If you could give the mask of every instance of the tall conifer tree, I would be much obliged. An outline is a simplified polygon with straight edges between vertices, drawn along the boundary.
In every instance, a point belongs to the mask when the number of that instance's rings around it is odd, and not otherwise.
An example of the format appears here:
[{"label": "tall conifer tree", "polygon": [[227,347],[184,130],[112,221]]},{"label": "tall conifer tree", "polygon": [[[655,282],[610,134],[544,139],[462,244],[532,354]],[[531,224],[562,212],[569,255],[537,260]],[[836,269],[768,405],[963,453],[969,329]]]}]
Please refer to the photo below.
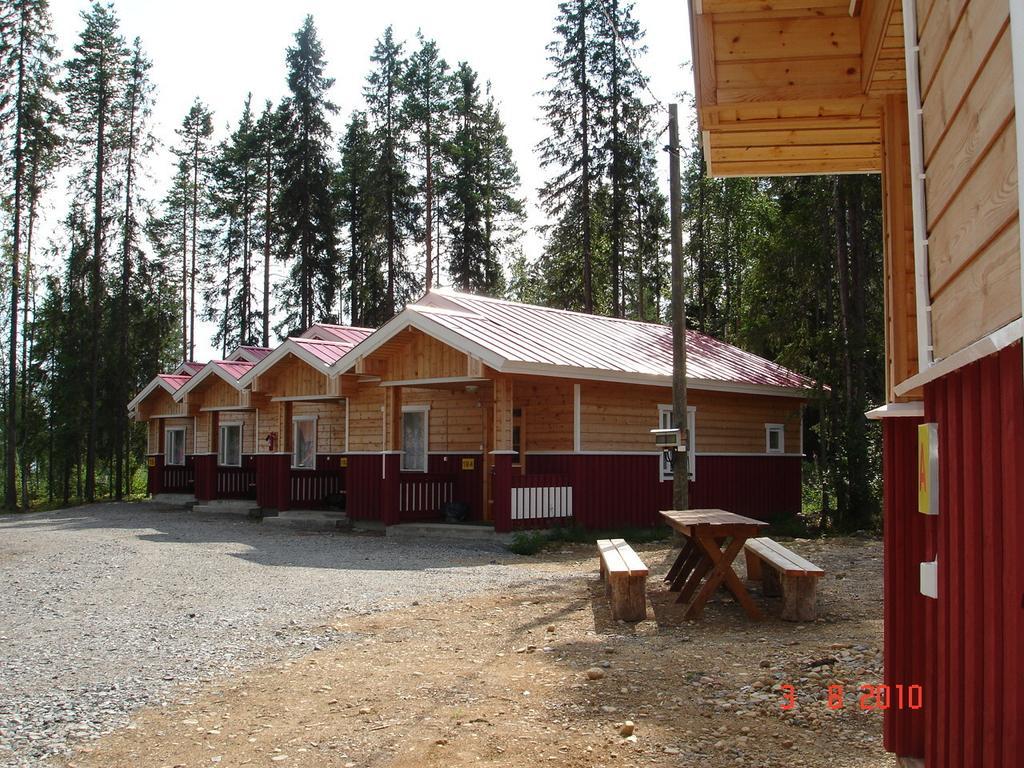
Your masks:
[{"label": "tall conifer tree", "polygon": [[66,63],[67,75],[63,89],[67,95],[71,137],[84,163],[80,183],[92,207],[91,234],[91,251],[88,286],[90,327],[88,379],[90,383],[84,497],[89,502],[95,500],[97,452],[100,354],[104,297],[103,271],[106,254],[106,233],[112,205],[108,175],[114,149],[122,139],[123,126],[117,105],[124,88],[127,53],[125,43],[118,30],[118,21],[112,7],[96,2],[82,16],[85,26],[74,48],[74,56]]},{"label": "tall conifer tree", "polygon": [[337,113],[337,108],[327,95],[335,80],[325,75],[326,62],[312,16],[307,16],[287,54],[289,96],[281,106],[279,217],[285,255],[297,257],[286,296],[291,300],[285,324],[289,329],[304,329],[314,322],[331,317],[336,291],[337,256],[333,167],[329,158],[331,131],[328,116]]}]

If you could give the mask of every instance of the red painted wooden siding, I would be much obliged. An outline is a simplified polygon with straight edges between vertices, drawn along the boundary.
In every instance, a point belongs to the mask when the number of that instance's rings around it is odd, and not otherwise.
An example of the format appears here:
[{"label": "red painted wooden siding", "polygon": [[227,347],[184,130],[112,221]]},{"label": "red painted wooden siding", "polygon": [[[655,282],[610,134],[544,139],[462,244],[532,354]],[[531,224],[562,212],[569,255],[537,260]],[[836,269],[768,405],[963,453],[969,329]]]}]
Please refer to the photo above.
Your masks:
[{"label": "red painted wooden siding", "polygon": [[250,454],[241,456],[241,467],[217,466],[216,485],[216,498],[227,499],[256,499],[256,468],[255,455]]},{"label": "red painted wooden siding", "polygon": [[938,422],[940,452],[940,512],[928,542],[928,560],[937,553],[939,562],[938,600],[930,601],[925,628],[912,626],[908,617],[893,617],[886,632],[914,637],[928,660],[925,685],[925,757],[928,768],[990,768],[1023,764],[1024,744],[1024,494],[1024,392],[1020,343],[925,386],[925,420]]},{"label": "red painted wooden siding", "polygon": [[382,456],[378,454],[357,454],[348,456],[348,466],[346,472],[347,513],[351,520],[381,520],[380,497],[380,488],[382,472]]},{"label": "red painted wooden siding", "polygon": [[[659,481],[660,457],[651,455],[582,455],[558,454],[554,455],[528,455],[527,462],[529,473],[564,475],[570,478],[573,484],[574,522],[585,527],[597,529],[625,526],[651,526],[660,524],[659,511],[672,507],[671,481]],[[696,480],[690,483],[690,507],[695,508],[720,508],[767,521],[799,511],[801,504],[801,458],[785,456],[698,456],[696,460]]]},{"label": "red painted wooden siding", "polygon": [[[884,614],[887,628],[900,627],[900,632],[886,631],[884,638],[884,683],[890,686],[926,685],[928,655],[921,653],[920,629],[926,625],[928,612],[933,601],[920,594],[919,564],[929,559],[927,539],[934,537],[934,518],[918,513],[916,474],[918,440],[917,427],[924,419],[900,417],[885,419],[883,423],[883,494],[885,559],[884,564]],[[920,757],[924,755],[926,709],[887,709],[884,719],[884,745],[886,750],[907,757]]]}]

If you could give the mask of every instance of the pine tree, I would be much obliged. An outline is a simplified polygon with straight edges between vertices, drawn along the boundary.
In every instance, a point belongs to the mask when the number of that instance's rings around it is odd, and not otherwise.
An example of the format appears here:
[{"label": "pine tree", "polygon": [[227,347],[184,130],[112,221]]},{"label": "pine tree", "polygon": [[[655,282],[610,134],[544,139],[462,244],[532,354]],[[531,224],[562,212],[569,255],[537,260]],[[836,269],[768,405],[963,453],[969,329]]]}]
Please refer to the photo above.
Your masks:
[{"label": "pine tree", "polygon": [[[211,143],[213,133],[212,114],[197,96],[177,132],[179,143],[175,150],[182,179],[186,185],[182,246],[182,274],[183,360],[193,360],[195,350],[196,296],[196,276],[201,263],[205,261],[208,244],[206,240],[209,203],[207,191],[209,187],[209,167],[212,152]],[[200,256],[201,235],[203,239],[204,253]]]},{"label": "pine tree", "polygon": [[258,213],[255,237],[262,246],[262,302],[260,343],[264,347],[269,347],[269,333],[271,312],[271,265],[278,234],[278,223],[276,213],[277,180],[278,174],[277,138],[278,124],[272,103],[268,100],[254,127],[253,138],[255,166],[253,170],[257,181],[257,203]]},{"label": "pine tree", "polygon": [[581,280],[572,279],[574,285],[561,288],[566,292],[577,291],[582,294],[582,309],[587,312],[595,311],[594,246],[595,191],[602,174],[595,152],[603,143],[602,129],[595,111],[601,99],[594,73],[594,28],[596,17],[600,12],[596,0],[566,0],[560,3],[555,28],[556,38],[548,47],[552,69],[548,76],[551,86],[545,91],[544,120],[550,133],[538,146],[541,167],[554,173],[540,190],[540,200],[550,218],[558,221],[558,226],[550,234],[546,249],[549,261],[570,254],[582,262]]},{"label": "pine tree", "polygon": [[452,79],[449,75],[447,63],[440,55],[435,41],[427,39],[418,31],[419,48],[410,56],[403,81],[405,118],[413,134],[418,157],[422,163],[422,179],[417,185],[417,192],[423,200],[422,228],[424,248],[424,290],[429,291],[435,281],[435,243],[436,187],[443,159],[442,148],[449,135],[452,94]]},{"label": "pine tree", "polygon": [[304,329],[313,322],[329,318],[337,291],[337,249],[333,181],[334,169],[329,158],[331,131],[327,116],[337,114],[337,108],[327,97],[335,79],[325,76],[326,61],[312,17],[308,15],[295,37],[295,45],[287,50],[289,96],[281,106],[279,216],[285,254],[296,256],[298,260],[292,272],[290,289],[285,296],[297,297],[298,313],[293,303],[287,307],[285,327]]},{"label": "pine tree", "polygon": [[399,301],[403,303],[418,287],[408,268],[405,249],[407,239],[414,234],[416,217],[414,190],[405,162],[410,150],[403,115],[402,86],[406,64],[403,57],[403,46],[394,40],[390,25],[376,44],[371,59],[374,69],[368,77],[364,92],[377,152],[376,171],[373,187],[381,199],[385,242],[387,286],[386,303],[383,314],[388,318],[395,314]]},{"label": "pine tree", "polygon": [[374,142],[365,113],[354,112],[341,141],[341,165],[338,177],[339,205],[339,222],[347,231],[347,248],[346,269],[348,281],[350,322],[354,325],[376,327],[390,319],[383,314],[386,304],[386,282],[383,267],[383,225],[381,200],[374,190],[376,156]]},{"label": "pine tree", "polygon": [[519,179],[495,101],[490,95],[484,100],[477,82],[477,74],[463,61],[456,71],[456,94],[453,100],[453,136],[446,149],[450,170],[444,184],[444,213],[450,241],[449,274],[453,285],[462,290],[499,295],[505,290],[501,258],[519,237],[523,215],[522,202],[514,195],[518,189]]},{"label": "pine tree", "polygon": [[118,31],[118,21],[111,6],[95,3],[82,16],[85,26],[74,48],[75,56],[66,63],[67,75],[63,89],[67,95],[69,123],[73,142],[85,163],[80,183],[92,206],[90,278],[88,287],[90,327],[88,380],[90,385],[84,496],[90,502],[95,499],[97,454],[100,354],[104,297],[103,271],[105,259],[105,237],[112,204],[107,176],[121,128],[117,105],[124,87],[127,52],[125,43]]},{"label": "pine tree", "polygon": [[[27,363],[27,328],[33,227],[39,198],[51,175],[58,138],[53,126],[58,114],[54,99],[54,64],[56,53],[47,3],[43,0],[13,0],[0,14],[0,78],[5,84],[5,96],[0,99],[0,124],[13,124],[13,131],[5,151],[4,166],[13,191],[8,204],[12,221],[10,248],[11,261],[8,368],[6,413],[5,490],[4,504],[7,509],[17,509],[16,468],[19,442],[17,409],[18,367],[18,325],[19,291],[24,287],[22,330],[22,370]],[[27,457],[22,446],[23,505],[27,508]],[[21,399],[23,406],[23,430],[29,395],[27,377],[23,374]],[[23,243],[23,228],[27,224],[28,238]],[[25,260],[24,274],[19,273],[22,256]]]},{"label": "pine tree", "polygon": [[[650,146],[630,135],[630,123],[636,124],[638,113],[650,112],[641,103],[641,93],[646,84],[633,62],[646,50],[641,44],[643,32],[632,14],[634,4],[628,0],[601,0],[599,11],[595,16],[593,39],[594,62],[591,75],[600,82],[600,108],[605,126],[604,143],[599,149],[603,157],[601,165],[607,170],[611,199],[608,223],[611,296],[611,314],[618,317],[623,315],[623,273],[629,226],[630,193],[637,187],[633,177],[639,170],[641,159],[635,155],[640,151],[650,151]],[[642,114],[639,119],[642,125],[646,123]]]},{"label": "pine tree", "polygon": [[[255,310],[253,249],[254,235],[259,214],[261,179],[258,173],[259,155],[255,122],[252,115],[250,95],[246,100],[236,129],[218,148],[212,166],[212,177],[215,184],[213,196],[213,214],[220,222],[222,239],[228,258],[219,260],[216,266],[216,277],[209,287],[225,299],[218,337],[226,350],[242,345],[259,344],[262,311]],[[237,285],[237,290],[233,294],[230,285]],[[208,309],[213,309],[212,302],[207,300]],[[237,253],[237,262],[229,257]]]},{"label": "pine tree", "polygon": [[153,87],[149,79],[150,62],[143,52],[140,39],[136,38],[132,46],[127,68],[125,84],[118,107],[123,123],[122,140],[120,148],[123,159],[123,192],[124,206],[121,217],[121,271],[114,325],[119,338],[118,354],[111,359],[118,361],[110,374],[117,383],[113,410],[115,477],[115,498],[123,498],[125,478],[130,476],[126,469],[132,424],[124,406],[130,398],[131,373],[137,367],[130,350],[132,277],[141,258],[140,229],[138,222],[139,207],[146,205],[139,195],[138,177],[141,164],[152,149],[153,143],[147,124],[152,109]]}]

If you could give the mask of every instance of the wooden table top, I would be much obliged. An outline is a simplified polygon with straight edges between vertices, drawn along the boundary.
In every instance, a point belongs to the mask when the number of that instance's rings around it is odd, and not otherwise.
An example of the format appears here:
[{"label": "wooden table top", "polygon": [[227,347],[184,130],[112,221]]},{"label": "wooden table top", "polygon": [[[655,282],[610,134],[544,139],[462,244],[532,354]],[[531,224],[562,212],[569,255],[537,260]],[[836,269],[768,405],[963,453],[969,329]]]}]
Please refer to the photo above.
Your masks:
[{"label": "wooden table top", "polygon": [[764,527],[768,525],[766,522],[750,518],[719,509],[692,509],[688,510],[674,510],[660,511],[661,515],[671,527],[677,529],[703,525],[714,526],[745,526]]}]

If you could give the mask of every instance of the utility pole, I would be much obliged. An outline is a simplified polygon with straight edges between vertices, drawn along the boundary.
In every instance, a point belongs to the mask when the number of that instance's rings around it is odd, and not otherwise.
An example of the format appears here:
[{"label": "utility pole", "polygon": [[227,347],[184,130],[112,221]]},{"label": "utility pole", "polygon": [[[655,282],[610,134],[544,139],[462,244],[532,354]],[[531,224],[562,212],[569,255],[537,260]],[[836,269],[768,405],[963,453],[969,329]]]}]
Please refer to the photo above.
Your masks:
[{"label": "utility pole", "polygon": [[669,104],[670,227],[671,231],[671,282],[673,361],[673,427],[679,430],[681,446],[675,455],[673,463],[673,508],[677,510],[688,509],[689,453],[692,448],[688,431],[688,419],[686,373],[686,333],[685,304],[683,287],[682,230],[678,121],[677,103]]}]

